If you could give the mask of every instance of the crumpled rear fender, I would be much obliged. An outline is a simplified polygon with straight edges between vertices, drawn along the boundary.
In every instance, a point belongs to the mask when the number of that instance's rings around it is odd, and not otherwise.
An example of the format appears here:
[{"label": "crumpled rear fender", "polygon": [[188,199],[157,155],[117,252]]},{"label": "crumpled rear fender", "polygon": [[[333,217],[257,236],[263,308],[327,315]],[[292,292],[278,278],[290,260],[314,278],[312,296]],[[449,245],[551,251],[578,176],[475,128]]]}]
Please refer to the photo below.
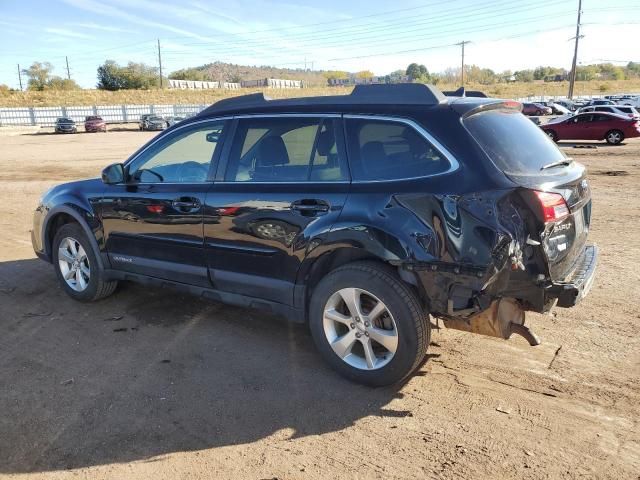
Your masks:
[{"label": "crumpled rear fender", "polygon": [[468,315],[488,307],[491,302],[509,283],[512,271],[525,269],[522,260],[522,247],[526,240],[524,222],[515,203],[514,189],[474,193],[459,196],[420,194],[396,195],[395,200],[418,218],[423,227],[421,232],[412,232],[411,237],[415,239],[414,255],[399,262],[402,268],[416,273],[422,283],[432,313],[453,316]]}]

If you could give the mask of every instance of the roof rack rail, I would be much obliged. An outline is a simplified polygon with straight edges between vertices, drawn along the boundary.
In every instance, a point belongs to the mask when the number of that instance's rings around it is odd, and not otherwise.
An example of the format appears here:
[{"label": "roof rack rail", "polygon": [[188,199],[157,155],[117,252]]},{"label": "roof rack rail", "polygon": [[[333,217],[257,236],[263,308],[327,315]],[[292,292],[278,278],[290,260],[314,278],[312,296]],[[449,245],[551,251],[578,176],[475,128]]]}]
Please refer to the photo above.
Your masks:
[{"label": "roof rack rail", "polygon": [[483,98],[487,98],[487,95],[483,92],[480,91],[466,90],[465,87],[460,87],[454,91],[445,91],[442,93],[446,96],[457,97],[466,97]]},{"label": "roof rack rail", "polygon": [[224,99],[219,101],[202,111],[200,115],[205,116],[210,114],[228,111],[257,109],[267,107],[306,106],[329,105],[358,105],[367,104],[390,105],[436,105],[446,101],[446,97],[435,86],[415,83],[407,83],[405,84],[387,84],[357,85],[349,95],[320,96],[316,97],[303,97],[273,100],[261,93],[257,93]]}]

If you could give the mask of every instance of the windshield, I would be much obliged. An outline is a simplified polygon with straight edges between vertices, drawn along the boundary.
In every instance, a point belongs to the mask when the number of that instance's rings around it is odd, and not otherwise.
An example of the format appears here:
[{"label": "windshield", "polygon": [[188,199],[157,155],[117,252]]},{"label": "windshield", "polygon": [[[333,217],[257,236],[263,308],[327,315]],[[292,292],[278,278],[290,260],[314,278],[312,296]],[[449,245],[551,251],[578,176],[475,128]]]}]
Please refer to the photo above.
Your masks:
[{"label": "windshield", "polygon": [[567,157],[543,131],[518,111],[496,109],[474,114],[462,121],[467,129],[498,168],[508,175],[519,176],[540,176],[556,174],[565,167],[542,170],[542,167],[552,163],[566,161]]}]

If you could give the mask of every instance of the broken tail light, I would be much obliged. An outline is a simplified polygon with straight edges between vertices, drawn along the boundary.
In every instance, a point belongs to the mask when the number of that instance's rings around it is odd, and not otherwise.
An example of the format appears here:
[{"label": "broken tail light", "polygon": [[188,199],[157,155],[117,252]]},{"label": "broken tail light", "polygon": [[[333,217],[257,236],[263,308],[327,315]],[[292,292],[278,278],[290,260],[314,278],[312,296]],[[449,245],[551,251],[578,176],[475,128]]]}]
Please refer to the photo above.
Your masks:
[{"label": "broken tail light", "polygon": [[569,209],[563,196],[557,193],[534,191],[534,193],[539,203],[541,210],[543,219],[545,223],[554,222],[564,219],[569,215]]}]

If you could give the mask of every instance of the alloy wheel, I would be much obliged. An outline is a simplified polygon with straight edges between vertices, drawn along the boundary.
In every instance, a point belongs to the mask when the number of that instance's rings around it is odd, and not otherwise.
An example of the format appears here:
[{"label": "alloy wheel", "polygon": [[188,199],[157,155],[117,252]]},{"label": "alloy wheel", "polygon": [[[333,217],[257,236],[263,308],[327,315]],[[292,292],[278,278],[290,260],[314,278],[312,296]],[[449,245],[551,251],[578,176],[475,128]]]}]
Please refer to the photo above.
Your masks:
[{"label": "alloy wheel", "polygon": [[622,139],[620,133],[615,131],[613,132],[608,133],[607,138],[607,139],[610,143],[615,144],[620,143]]},{"label": "alloy wheel", "polygon": [[388,364],[394,356],[398,347],[398,333],[396,323],[386,305],[371,293],[359,288],[345,288],[337,291],[327,300],[323,313],[323,326],[326,339],[336,355],[349,365],[355,368],[363,370],[377,370]]},{"label": "alloy wheel", "polygon": [[71,237],[66,237],[60,242],[58,252],[59,268],[63,278],[69,287],[78,292],[82,292],[87,288],[90,278],[90,267],[89,260],[85,251],[81,244],[75,239]]}]

